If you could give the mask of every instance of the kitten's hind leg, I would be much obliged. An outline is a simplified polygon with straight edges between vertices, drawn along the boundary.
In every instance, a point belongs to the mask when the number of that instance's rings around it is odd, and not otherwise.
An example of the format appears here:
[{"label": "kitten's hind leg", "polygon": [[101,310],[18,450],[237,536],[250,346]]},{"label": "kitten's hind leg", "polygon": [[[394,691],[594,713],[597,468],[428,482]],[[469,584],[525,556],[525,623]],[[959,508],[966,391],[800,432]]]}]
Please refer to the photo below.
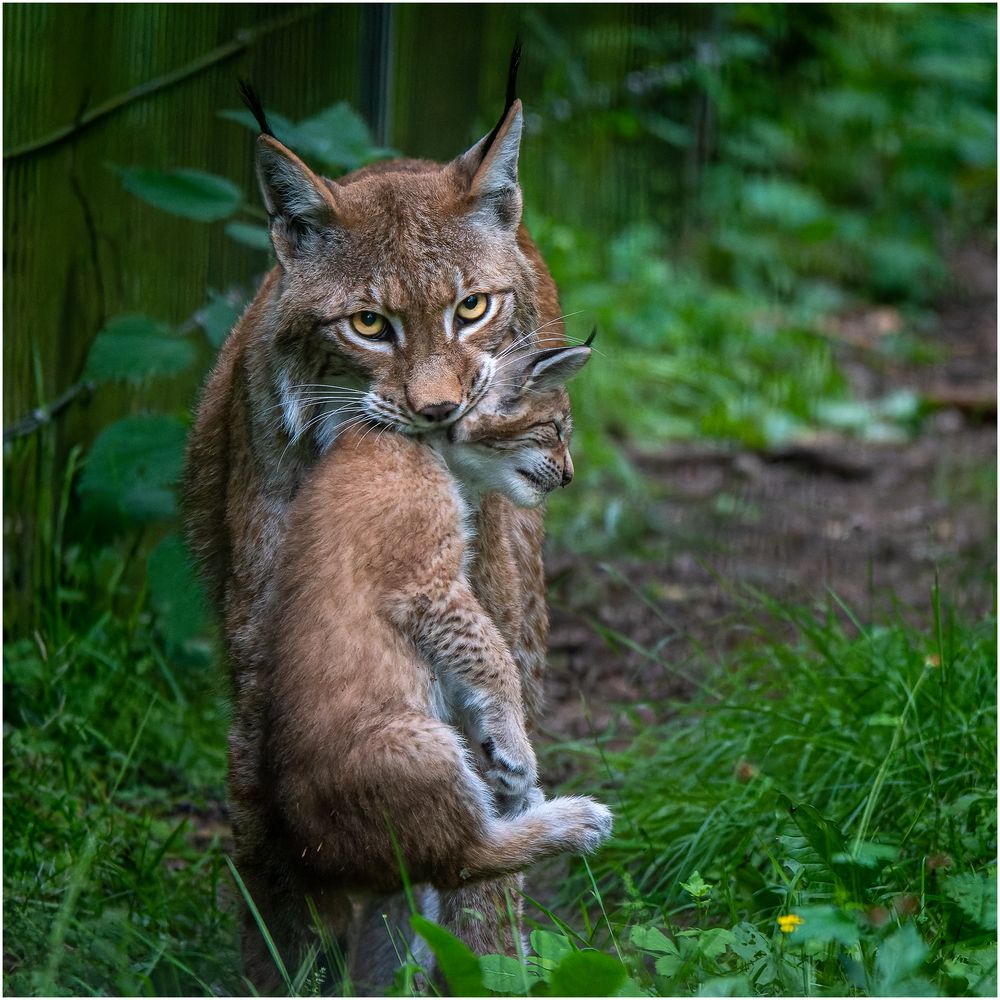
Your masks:
[{"label": "kitten's hind leg", "polygon": [[523,874],[517,873],[496,880],[480,883],[441,893],[441,923],[464,942],[476,955],[503,954],[516,957],[525,952],[521,924]]}]

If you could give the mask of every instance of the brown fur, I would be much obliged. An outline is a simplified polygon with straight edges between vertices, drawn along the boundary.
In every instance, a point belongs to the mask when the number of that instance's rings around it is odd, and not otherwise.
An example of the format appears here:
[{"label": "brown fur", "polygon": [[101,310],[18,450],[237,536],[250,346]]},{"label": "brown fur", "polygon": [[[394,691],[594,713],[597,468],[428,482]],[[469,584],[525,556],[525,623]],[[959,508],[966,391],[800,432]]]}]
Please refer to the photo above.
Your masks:
[{"label": "brown fur", "polygon": [[[520,124],[520,104],[513,104],[489,150],[481,142],[449,165],[406,160],[365,168],[335,182],[319,178],[272,138],[259,139],[258,163],[279,260],[224,345],[204,389],[189,442],[183,491],[189,543],[202,565],[211,598],[221,614],[235,689],[229,756],[237,844],[268,835],[258,826],[273,792],[266,780],[260,735],[267,707],[264,629],[273,597],[274,570],[282,551],[288,510],[309,472],[337,432],[336,420],[357,415],[337,393],[345,386],[377,394],[387,413],[409,419],[424,406],[448,399],[467,408],[482,365],[517,341],[536,348],[563,342],[556,286],[519,218],[520,192],[507,188],[494,198],[486,188]],[[547,628],[541,556],[542,522],[538,510],[518,510],[505,497],[485,497],[476,516],[476,540],[469,554],[469,580],[473,594],[503,630],[519,671],[529,730],[539,719]],[[375,305],[403,318],[407,341],[389,356],[351,342],[340,333],[346,311]],[[507,291],[495,316],[467,339],[445,338],[441,318],[459,293]],[[498,889],[467,890],[468,905],[488,912]],[[475,948],[497,933],[477,927],[467,938]]]},{"label": "brown fur", "polygon": [[[291,506],[271,619],[265,623],[272,667],[261,684],[263,711],[256,787],[273,789],[274,799],[234,796],[238,866],[287,962],[295,967],[312,938],[304,898],[322,900],[321,914],[346,956],[355,988],[385,988],[392,976],[391,953],[376,958],[389,930],[371,922],[374,913],[389,909],[394,921],[406,921],[384,898],[401,887],[397,851],[412,881],[446,891],[435,914],[486,950],[497,948],[496,922],[467,919],[465,907],[505,911],[504,891],[517,892],[517,880],[468,888],[468,883],[510,876],[547,854],[594,849],[610,828],[610,813],[589,799],[565,798],[543,804],[535,785],[534,758],[524,732],[519,673],[498,629],[477,601],[466,579],[468,509],[448,469],[455,452],[477,448],[476,442],[507,435],[503,450],[480,445],[481,466],[524,467],[530,454],[565,469],[569,426],[557,442],[546,420],[569,421],[564,393],[532,399],[529,421],[512,412],[471,415],[456,444],[439,443],[441,454],[420,440],[356,427],[344,430]],[[252,929],[246,941],[246,967],[258,989],[276,989],[277,979],[263,939]],[[484,785],[451,721],[463,719],[465,732],[477,733]],[[491,792],[507,803],[504,819],[497,816]],[[509,593],[510,580],[494,581],[497,594]],[[476,495],[476,482],[462,481],[463,493]],[[506,608],[497,616],[501,627],[511,622]]]}]

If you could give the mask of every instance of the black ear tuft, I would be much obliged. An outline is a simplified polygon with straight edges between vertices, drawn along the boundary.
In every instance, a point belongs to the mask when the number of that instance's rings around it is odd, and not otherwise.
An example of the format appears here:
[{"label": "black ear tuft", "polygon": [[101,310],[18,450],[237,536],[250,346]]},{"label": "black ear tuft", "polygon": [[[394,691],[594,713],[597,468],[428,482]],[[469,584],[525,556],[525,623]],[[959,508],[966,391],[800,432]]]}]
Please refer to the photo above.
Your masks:
[{"label": "black ear tuft", "polygon": [[515,39],[509,63],[505,104],[503,112],[483,145],[482,158],[485,159],[514,102],[517,98],[517,80],[522,48],[520,39]]},{"label": "black ear tuft", "polygon": [[595,326],[589,336],[585,342],[584,346],[589,347],[591,346],[596,337],[597,330]]},{"label": "black ear tuft", "polygon": [[276,138],[268,123],[262,103],[257,93],[249,81],[240,80],[238,84],[238,88],[241,98],[256,120],[260,128],[262,134]]},{"label": "black ear tuft", "polygon": [[517,98],[517,80],[522,48],[522,44],[519,38],[515,38],[514,46],[511,53],[508,71],[508,75],[505,106],[504,112],[502,117],[506,117],[506,115],[512,105]]}]

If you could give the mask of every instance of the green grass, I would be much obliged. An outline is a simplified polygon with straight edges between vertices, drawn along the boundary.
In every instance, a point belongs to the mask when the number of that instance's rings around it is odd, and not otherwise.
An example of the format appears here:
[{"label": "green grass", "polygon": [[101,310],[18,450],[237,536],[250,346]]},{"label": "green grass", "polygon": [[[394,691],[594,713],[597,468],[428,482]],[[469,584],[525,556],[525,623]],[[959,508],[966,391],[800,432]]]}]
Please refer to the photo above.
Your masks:
[{"label": "green grass", "polygon": [[206,993],[217,989],[239,990],[238,959],[228,874],[217,834],[194,840],[198,814],[211,816],[224,796],[224,739],[226,720],[215,664],[171,655],[153,629],[143,591],[131,593],[121,584],[111,594],[90,592],[81,604],[63,605],[33,636],[4,644],[4,854],[5,992],[22,995],[119,993],[137,995]]},{"label": "green grass", "polygon": [[[589,772],[605,771],[605,799],[619,806],[615,840],[591,865],[618,940],[629,942],[625,964],[639,984],[667,996],[709,989],[745,993],[992,994],[996,983],[996,621],[962,624],[945,615],[925,634],[901,624],[845,628],[841,608],[821,615],[770,606],[771,615],[795,629],[790,643],[766,638],[705,675],[702,695],[691,703],[671,705],[672,720],[632,736],[623,750],[612,733],[603,746],[570,745],[557,752],[593,758]],[[778,915],[799,914],[805,921],[788,935],[778,930]],[[586,890],[588,872],[567,888],[570,895]]]},{"label": "green grass", "polygon": [[[549,750],[569,757],[581,777],[573,788],[601,795],[617,812],[615,839],[588,865],[577,864],[552,908],[528,904],[535,958],[525,967],[497,957],[480,960],[477,973],[492,992],[579,995],[599,984],[601,995],[714,993],[789,994],[990,994],[995,983],[996,725],[995,700],[996,622],[961,623],[943,612],[925,633],[901,624],[857,627],[836,607],[822,615],[765,604],[747,611],[771,619],[767,635],[721,662],[700,667],[695,701],[657,706],[663,722]],[[66,609],[30,638],[7,643],[4,663],[5,729],[4,851],[5,991],[16,994],[196,994],[245,992],[238,970],[235,887],[212,817],[224,795],[224,700],[214,667],[202,656],[169,651],[146,607],[146,595],[119,582],[113,591]],[[470,975],[468,959],[454,943],[430,930],[443,961]],[[805,921],[785,935],[776,918],[789,914]],[[292,970],[294,980],[311,988],[320,978]]]}]

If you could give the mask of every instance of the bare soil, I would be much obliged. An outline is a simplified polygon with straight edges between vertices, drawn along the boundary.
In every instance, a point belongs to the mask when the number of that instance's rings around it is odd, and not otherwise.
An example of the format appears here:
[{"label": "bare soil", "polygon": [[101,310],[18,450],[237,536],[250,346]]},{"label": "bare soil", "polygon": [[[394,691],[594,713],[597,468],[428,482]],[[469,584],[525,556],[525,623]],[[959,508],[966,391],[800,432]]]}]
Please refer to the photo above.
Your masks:
[{"label": "bare soil", "polygon": [[931,621],[931,592],[938,578],[943,602],[965,616],[979,617],[995,607],[996,531],[996,425],[997,277],[995,248],[970,247],[954,256],[952,287],[919,341],[938,358],[930,365],[887,361],[878,340],[901,329],[903,318],[892,308],[861,309],[836,319],[829,332],[855,391],[863,398],[879,398],[898,388],[915,390],[931,407],[918,436],[908,442],[878,445],[832,437],[769,452],[678,445],[632,457],[659,488],[647,519],[652,525],[641,554],[595,562],[564,552],[552,552],[547,562],[553,616],[545,736],[556,740],[579,737],[636,719],[651,722],[672,698],[688,698],[706,660],[774,626],[755,591],[798,606],[837,606],[833,594],[863,623],[895,614],[919,623]]}]

